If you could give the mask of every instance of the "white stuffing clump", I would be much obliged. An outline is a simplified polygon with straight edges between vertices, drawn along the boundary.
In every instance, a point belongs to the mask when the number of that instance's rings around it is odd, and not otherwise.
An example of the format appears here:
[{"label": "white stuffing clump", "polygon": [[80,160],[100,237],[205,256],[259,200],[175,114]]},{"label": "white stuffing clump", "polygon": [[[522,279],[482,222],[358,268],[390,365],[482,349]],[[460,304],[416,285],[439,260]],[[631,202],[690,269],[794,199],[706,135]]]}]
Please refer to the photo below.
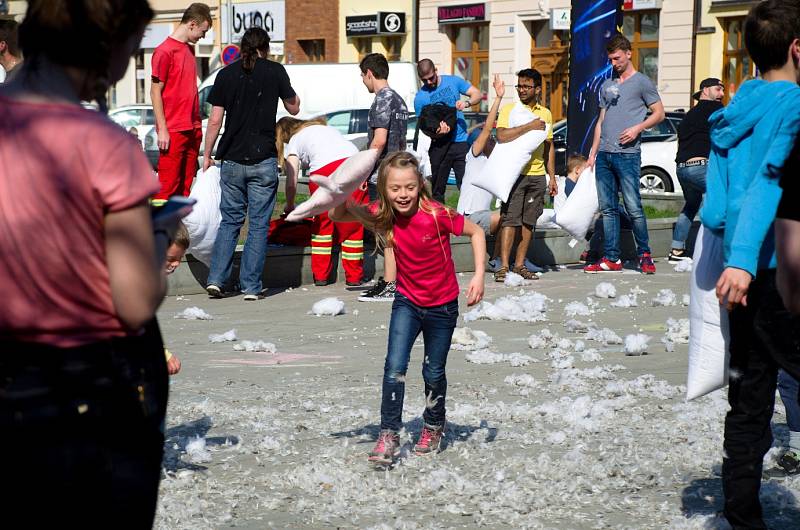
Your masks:
[{"label": "white stuffing clump", "polygon": [[236,329],[232,329],[222,334],[209,334],[209,341],[212,343],[216,343],[236,341],[237,340]]},{"label": "white stuffing clump", "polygon": [[503,282],[505,286],[510,287],[517,287],[529,283],[522,276],[512,271],[508,271],[505,278],[504,282]]},{"label": "white stuffing clump", "polygon": [[464,321],[468,322],[481,319],[503,321],[532,322],[543,321],[547,319],[545,314],[548,297],[539,293],[533,292],[517,296],[505,296],[496,300],[495,303],[484,301],[472,310],[464,314]]},{"label": "white stuffing clump", "polygon": [[675,348],[675,343],[688,344],[689,340],[689,319],[677,319],[669,318],[666,323],[667,331],[661,342],[665,344],[665,348],[667,352],[673,352]]},{"label": "white stuffing clump", "polygon": [[632,293],[628,294],[622,295],[616,300],[610,303],[610,306],[618,308],[623,308],[638,307],[637,294]]},{"label": "white stuffing clump", "polygon": [[557,348],[564,350],[572,350],[575,345],[570,339],[564,338],[559,340],[556,344]]},{"label": "white stuffing clump", "polygon": [[472,351],[487,348],[492,341],[492,337],[480,330],[473,330],[468,327],[462,327],[460,328],[455,328],[451,341],[451,349],[456,350],[468,350]]},{"label": "white stuffing clump", "polygon": [[540,384],[529,374],[515,374],[508,376],[504,379],[504,383],[514,386],[526,387],[533,388]]},{"label": "white stuffing clump", "polygon": [[597,349],[593,348],[589,348],[581,353],[581,360],[584,362],[598,362],[603,360],[603,358],[600,354]]},{"label": "white stuffing clump", "polygon": [[188,456],[192,463],[202,463],[211,461],[211,454],[206,447],[206,438],[198,436],[188,442],[185,448]]},{"label": "white stuffing clump", "polygon": [[244,340],[240,343],[235,345],[232,348],[236,351],[259,352],[275,353],[277,351],[275,344],[260,340],[254,341]]},{"label": "white stuffing clump", "polygon": [[532,334],[528,339],[528,343],[530,348],[535,349],[539,349],[543,348],[547,346],[547,341],[540,336],[536,334]]},{"label": "white stuffing clump", "polygon": [[648,341],[652,338],[644,334],[630,334],[625,337],[624,344],[624,350],[626,355],[631,356],[639,356],[646,352],[648,347]]},{"label": "white stuffing clump", "polygon": [[580,316],[587,316],[592,314],[592,311],[587,305],[577,301],[573,301],[568,303],[564,308],[564,312],[567,316],[571,317]]},{"label": "white stuffing clump", "polygon": [[528,365],[535,360],[529,356],[523,355],[517,352],[509,354],[497,353],[485,350],[479,350],[466,354],[465,359],[469,362],[476,364],[495,364],[504,362],[508,362],[512,366],[516,367]]},{"label": "white stuffing clump", "polygon": [[629,291],[631,292],[629,293],[636,295],[647,294],[647,291],[646,291],[642,289],[637,285]]},{"label": "white stuffing clump", "polygon": [[674,267],[675,272],[683,273],[684,272],[691,272],[693,267],[692,261],[691,259],[688,259],[677,262]]},{"label": "white stuffing clump", "polygon": [[616,289],[612,283],[606,282],[601,282],[596,286],[595,291],[595,296],[598,298],[616,298]]},{"label": "white stuffing clump", "polygon": [[174,319],[199,320],[212,320],[214,316],[212,316],[199,307],[194,306],[185,309],[181,312],[175,315]]},{"label": "white stuffing clump", "polygon": [[688,294],[683,294],[682,297],[682,305],[685,306],[689,306],[690,304],[690,295]]},{"label": "white stuffing clump", "polygon": [[344,302],[335,297],[330,297],[321,300],[313,304],[310,314],[318,316],[336,316],[345,312],[345,306]]},{"label": "white stuffing clump", "polygon": [[615,344],[622,344],[623,342],[621,338],[612,330],[608,328],[596,329],[598,328],[592,328],[587,332],[586,339],[603,343],[604,345]]},{"label": "white stuffing clump", "polygon": [[652,306],[676,306],[676,295],[672,290],[668,289],[661,289],[656,297],[652,299]]},{"label": "white stuffing clump", "polygon": [[578,332],[586,332],[590,329],[591,325],[582,321],[574,319],[570,319],[565,322],[564,326],[568,331],[573,333]]},{"label": "white stuffing clump", "polygon": [[574,346],[574,351],[577,353],[583,352],[585,349],[585,344],[583,340],[576,340]]}]

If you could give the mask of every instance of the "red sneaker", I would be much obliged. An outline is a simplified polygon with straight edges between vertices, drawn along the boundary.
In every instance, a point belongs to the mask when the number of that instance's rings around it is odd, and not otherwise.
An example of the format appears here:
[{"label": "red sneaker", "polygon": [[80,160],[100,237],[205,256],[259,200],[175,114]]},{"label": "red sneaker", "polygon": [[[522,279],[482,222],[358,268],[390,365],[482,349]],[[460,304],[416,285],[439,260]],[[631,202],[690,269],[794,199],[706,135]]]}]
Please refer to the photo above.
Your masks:
[{"label": "red sneaker", "polygon": [[588,265],[583,269],[585,273],[594,274],[608,272],[619,272],[623,270],[623,266],[621,260],[618,259],[615,263],[604,257],[601,260],[595,263]]},{"label": "red sneaker", "polygon": [[647,274],[656,274],[656,269],[651,254],[646,252],[642,254],[639,259],[639,266],[642,273]]}]

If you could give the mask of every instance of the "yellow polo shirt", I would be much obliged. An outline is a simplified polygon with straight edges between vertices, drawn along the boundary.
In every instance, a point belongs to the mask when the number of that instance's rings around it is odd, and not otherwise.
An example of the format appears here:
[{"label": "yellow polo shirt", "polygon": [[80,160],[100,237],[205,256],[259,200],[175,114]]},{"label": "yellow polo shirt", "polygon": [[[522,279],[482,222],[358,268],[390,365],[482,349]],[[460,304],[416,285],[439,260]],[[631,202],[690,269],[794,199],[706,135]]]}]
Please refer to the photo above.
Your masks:
[{"label": "yellow polo shirt", "polygon": [[[544,142],[532,154],[531,158],[527,165],[523,167],[520,174],[536,176],[545,175],[546,173],[544,157]],[[537,104],[533,106],[524,105],[526,108],[545,122],[549,127],[547,136],[547,140],[552,141],[553,137],[552,130],[553,121],[551,112],[544,106]],[[500,111],[496,126],[498,128],[510,128],[509,119],[511,111],[516,103],[510,103],[503,106]]]}]

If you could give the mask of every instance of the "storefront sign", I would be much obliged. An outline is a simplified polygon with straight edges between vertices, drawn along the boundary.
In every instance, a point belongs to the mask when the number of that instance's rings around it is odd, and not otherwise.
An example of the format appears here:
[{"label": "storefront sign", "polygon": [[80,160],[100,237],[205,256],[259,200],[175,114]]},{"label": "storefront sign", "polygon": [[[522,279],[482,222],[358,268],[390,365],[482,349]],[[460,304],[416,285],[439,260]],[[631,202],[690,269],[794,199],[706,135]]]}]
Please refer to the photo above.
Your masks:
[{"label": "storefront sign", "polygon": [[231,3],[229,11],[223,9],[223,42],[238,43],[246,30],[252,27],[261,27],[267,31],[271,41],[285,41],[285,2],[281,0],[276,1],[241,3]]},{"label": "storefront sign", "polygon": [[377,16],[378,18],[378,34],[406,34],[405,23],[405,13],[399,12],[378,12]]},{"label": "storefront sign", "polygon": [[554,30],[570,30],[571,18],[571,8],[553,8],[551,11],[550,28]]},{"label": "storefront sign", "polygon": [[441,24],[467,22],[486,21],[486,4],[482,4],[455,5],[438,7],[438,23]]},{"label": "storefront sign", "polygon": [[354,37],[372,35],[376,35],[378,32],[378,25],[377,16],[374,14],[370,15],[346,16],[346,37]]},{"label": "storefront sign", "polygon": [[378,35],[394,35],[406,33],[405,24],[405,13],[401,12],[378,12],[378,14],[350,16],[346,17],[346,37],[354,37]]},{"label": "storefront sign", "polygon": [[662,4],[661,0],[624,0],[623,5],[623,10],[635,10],[654,9],[661,8]]}]

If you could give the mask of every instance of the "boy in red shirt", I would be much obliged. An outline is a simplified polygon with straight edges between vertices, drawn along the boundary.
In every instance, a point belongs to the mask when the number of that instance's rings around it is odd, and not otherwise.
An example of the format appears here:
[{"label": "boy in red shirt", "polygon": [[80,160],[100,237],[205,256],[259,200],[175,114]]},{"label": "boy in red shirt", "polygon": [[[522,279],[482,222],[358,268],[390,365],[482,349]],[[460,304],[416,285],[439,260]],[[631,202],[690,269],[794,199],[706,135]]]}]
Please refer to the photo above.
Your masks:
[{"label": "boy in red shirt", "polygon": [[212,23],[209,6],[201,3],[193,3],[186,10],[179,25],[171,35],[155,49],[152,59],[152,75],[151,98],[155,116],[160,154],[158,166],[158,172],[161,189],[154,197],[154,203],[159,204],[173,195],[189,196],[192,181],[197,170],[197,160],[202,139],[202,127],[199,110],[196,63],[194,52],[194,44],[204,37]]}]

